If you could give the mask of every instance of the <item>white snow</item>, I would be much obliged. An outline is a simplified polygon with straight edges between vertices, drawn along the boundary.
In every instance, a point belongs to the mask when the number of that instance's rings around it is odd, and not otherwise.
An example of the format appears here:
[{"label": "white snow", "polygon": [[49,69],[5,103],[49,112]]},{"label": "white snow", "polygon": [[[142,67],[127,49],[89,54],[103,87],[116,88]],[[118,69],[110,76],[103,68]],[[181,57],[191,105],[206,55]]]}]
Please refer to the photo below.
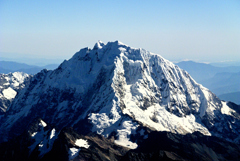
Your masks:
[{"label": "white snow", "polygon": [[11,84],[8,82],[3,84],[5,86],[7,86]]},{"label": "white snow", "polygon": [[39,156],[42,156],[51,150],[54,142],[57,137],[58,134],[55,133],[55,135],[52,135],[52,132],[56,130],[52,130],[50,136],[47,134],[49,134],[48,132],[50,131],[47,131],[41,134],[43,135],[38,137],[42,138],[41,139],[41,143],[39,145],[39,149],[40,153]]},{"label": "white snow", "polygon": [[[188,133],[192,133],[195,131],[199,131],[206,135],[211,135],[207,128],[195,121],[196,119],[194,115],[188,115],[185,117],[179,117],[173,114],[168,112],[165,108],[160,106],[157,104],[154,106],[148,107],[148,109],[144,111],[135,107],[128,108],[123,111],[127,113],[126,114],[132,115],[135,119],[141,122],[146,126],[152,127],[158,131],[169,131],[175,133],[185,134]],[[150,118],[155,117],[155,121],[154,121]]]},{"label": "white snow", "polygon": [[75,145],[79,147],[83,147],[87,149],[87,147],[88,149],[90,145],[88,144],[87,140],[82,139],[78,139],[75,141]]},{"label": "white snow", "polygon": [[50,139],[52,139],[55,135],[56,131],[55,128],[53,128],[50,135]]},{"label": "white snow", "polygon": [[45,127],[48,125],[42,120],[40,120],[42,126]]},{"label": "white snow", "polygon": [[39,146],[41,149],[44,145],[42,140],[41,143],[40,142]]},{"label": "white snow", "polygon": [[73,147],[68,149],[70,150],[68,152],[69,156],[69,160],[71,160],[75,158],[78,154],[81,149],[81,147],[83,147],[87,149],[87,147],[88,149],[90,145],[88,144],[87,140],[81,139],[76,139],[75,144],[75,145],[79,147],[80,148]]},{"label": "white snow", "polygon": [[41,148],[42,147],[44,146],[44,136],[48,133],[44,131],[43,126],[42,127],[40,123],[39,122],[40,127],[41,128],[37,130],[39,131],[33,132],[31,136],[34,138],[35,142],[34,141],[30,147],[29,145],[30,152],[34,150],[37,145]]},{"label": "white snow", "polygon": [[76,149],[78,148],[72,147],[74,148],[69,148],[68,155],[69,153],[69,160],[71,160],[75,158],[78,154],[80,150],[80,148]]},{"label": "white snow", "polygon": [[13,75],[15,77],[19,83],[23,83],[26,77],[30,76],[29,75],[25,73],[21,72],[14,72]]},{"label": "white snow", "polygon": [[37,133],[38,132],[35,132],[30,136],[34,137]]},{"label": "white snow", "polygon": [[30,76],[29,75],[25,73],[21,72],[16,72],[8,74],[3,74],[6,76],[4,77],[7,82],[2,85],[9,86],[11,86],[13,89],[18,88],[19,88],[19,85],[23,83],[26,78]]},{"label": "white snow", "polygon": [[93,49],[101,49],[104,44],[103,42],[99,40],[95,45]]},{"label": "white snow", "polygon": [[233,112],[235,111],[230,108],[229,107],[227,104],[227,102],[222,101],[222,105],[223,105],[221,109],[222,114],[231,115],[232,111]]},{"label": "white snow", "polygon": [[39,156],[42,156],[51,150],[54,142],[57,138],[59,133],[57,132],[56,131],[54,127],[52,130],[47,130],[43,128],[47,126],[47,124],[43,121],[41,120],[39,124],[39,129],[35,132],[33,132],[31,136],[35,141],[29,146],[30,152],[31,153],[36,147],[37,145],[39,148]]},{"label": "white snow", "polygon": [[138,126],[137,124],[132,122],[133,121],[127,120],[129,121],[124,121],[122,125],[122,127],[118,128],[117,133],[118,138],[114,141],[116,144],[127,147],[131,149],[135,149],[139,146],[137,144],[130,141],[130,134],[134,134]]},{"label": "white snow", "polygon": [[6,97],[8,99],[12,99],[16,96],[17,92],[10,87],[8,87],[8,88],[3,90],[2,92],[4,97]]},{"label": "white snow", "polygon": [[5,75],[5,80],[7,81],[11,80],[10,79],[8,75]]},{"label": "white snow", "polygon": [[[121,118],[119,104],[114,99],[111,104],[102,108],[100,112],[99,110],[99,113],[90,113],[88,118],[89,118],[94,126],[93,127],[92,131],[94,131],[105,136],[106,137],[108,137],[110,133],[116,129],[115,125],[120,118]],[[107,96],[105,97],[109,97],[111,96]],[[96,107],[96,104],[95,105]]]}]

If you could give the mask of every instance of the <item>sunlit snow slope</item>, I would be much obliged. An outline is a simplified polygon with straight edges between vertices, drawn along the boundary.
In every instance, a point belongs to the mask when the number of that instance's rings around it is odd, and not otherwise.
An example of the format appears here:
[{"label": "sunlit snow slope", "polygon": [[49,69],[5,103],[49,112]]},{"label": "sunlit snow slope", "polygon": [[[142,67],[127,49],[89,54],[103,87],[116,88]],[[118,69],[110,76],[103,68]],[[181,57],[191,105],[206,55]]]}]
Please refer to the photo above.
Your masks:
[{"label": "sunlit snow slope", "polygon": [[138,49],[132,48],[118,41],[105,44],[99,41],[95,45],[93,49],[87,48],[82,49],[73,56],[69,61],[65,60],[55,71],[48,71],[44,70],[39,73],[31,80],[30,85],[19,93],[11,106],[5,115],[1,120],[1,132],[8,134],[2,139],[6,140],[20,133],[24,125],[19,122],[30,121],[37,117],[41,118],[48,123],[52,124],[60,128],[67,126],[71,126],[78,130],[83,120],[88,120],[91,130],[107,137],[113,134],[116,138],[115,143],[134,149],[139,145],[129,138],[139,132],[143,138],[147,138],[142,127],[146,127],[152,130],[163,131],[168,131],[181,134],[191,133],[195,131],[199,131],[206,135],[216,135],[232,141],[238,141],[239,127],[239,115],[224,102],[220,101],[215,95],[201,85],[195,82],[188,73],[159,55],[151,53],[143,49]]}]

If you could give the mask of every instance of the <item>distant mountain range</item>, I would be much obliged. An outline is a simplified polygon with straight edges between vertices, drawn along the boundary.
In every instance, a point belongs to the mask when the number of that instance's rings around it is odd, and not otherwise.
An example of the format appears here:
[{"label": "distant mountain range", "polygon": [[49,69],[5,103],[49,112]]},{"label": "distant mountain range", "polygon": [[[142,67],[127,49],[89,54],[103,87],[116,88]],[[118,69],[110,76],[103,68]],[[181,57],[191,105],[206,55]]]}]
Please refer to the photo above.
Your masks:
[{"label": "distant mountain range", "polygon": [[209,64],[217,67],[222,67],[235,66],[240,66],[240,62],[238,61],[224,61],[222,62],[217,62],[211,63]]},{"label": "distant mountain range", "polygon": [[228,100],[236,103],[240,105],[240,90],[239,92],[235,92],[223,94],[218,96],[220,99],[224,100]]},{"label": "distant mountain range", "polygon": [[227,101],[232,101],[238,104],[240,104],[240,93],[239,95],[240,89],[240,66],[215,67],[215,66],[209,64],[193,62],[194,61],[185,61],[177,63],[176,63],[178,66],[190,73],[191,76],[198,82],[209,89],[218,96],[223,99]]},{"label": "distant mountain range", "polygon": [[218,73],[224,73],[222,72],[229,73],[235,73],[240,72],[240,66],[232,66],[222,67],[218,67],[208,64],[195,62],[193,61],[183,61],[175,64],[179,66],[179,67],[187,71],[197,82],[202,83],[202,82],[211,78]]},{"label": "distant mountain range", "polygon": [[235,92],[240,91],[240,72],[236,73],[224,72],[222,73],[218,73],[211,78],[203,81],[202,82],[203,85],[208,88],[217,95],[218,95]]},{"label": "distant mountain range", "polygon": [[27,65],[39,66],[41,66],[39,67],[45,66],[49,64],[59,64],[66,58],[57,57],[59,58],[46,58],[36,57],[30,54],[11,53],[4,52],[0,52],[0,60],[15,62],[29,64]]},{"label": "distant mountain range", "polygon": [[11,72],[11,73],[16,72],[23,72],[29,74],[35,74],[39,72],[43,69],[53,70],[53,69],[57,68],[59,64],[51,64],[44,66],[35,66],[22,63],[15,62],[11,61],[0,61],[0,73],[7,74]]}]

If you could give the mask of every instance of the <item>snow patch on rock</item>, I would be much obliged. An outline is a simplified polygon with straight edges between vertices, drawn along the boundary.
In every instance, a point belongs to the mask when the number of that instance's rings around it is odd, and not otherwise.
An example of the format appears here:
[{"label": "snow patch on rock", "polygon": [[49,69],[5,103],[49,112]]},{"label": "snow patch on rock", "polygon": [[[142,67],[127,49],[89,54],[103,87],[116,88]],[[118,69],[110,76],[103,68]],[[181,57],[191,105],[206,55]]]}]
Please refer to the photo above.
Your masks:
[{"label": "snow patch on rock", "polygon": [[82,139],[78,139],[75,141],[75,145],[79,147],[83,147],[87,149],[88,149],[90,145],[88,144],[87,140]]},{"label": "snow patch on rock", "polygon": [[30,152],[31,153],[37,146],[39,153],[40,151],[39,156],[41,157],[45,154],[51,150],[54,142],[57,138],[59,133],[56,132],[55,128],[51,129],[48,129],[48,131],[45,127],[48,125],[42,120],[40,120],[38,124],[38,128],[37,131],[32,131],[31,137],[33,138],[34,142],[29,146]]},{"label": "snow patch on rock", "polygon": [[114,142],[119,145],[130,148],[131,149],[135,149],[139,146],[137,144],[132,142],[131,140],[130,142],[130,136],[131,134],[135,134],[136,132],[136,130],[139,125],[137,123],[133,123],[131,120],[127,120],[123,122],[121,126],[117,129],[117,138]]},{"label": "snow patch on rock", "polygon": [[69,154],[68,158],[70,159],[68,160],[71,160],[75,158],[77,156],[78,156],[80,149],[81,148],[77,148],[73,147],[74,148],[69,148],[68,154]]},{"label": "snow patch on rock", "polygon": [[8,87],[8,88],[3,90],[2,92],[4,97],[8,99],[12,99],[15,98],[15,97],[17,93],[17,92],[10,87]]},{"label": "snow patch on rock", "polygon": [[48,126],[47,125],[43,120],[41,120],[39,125],[42,125],[44,127]]},{"label": "snow patch on rock", "polygon": [[232,115],[233,112],[236,112],[230,108],[227,104],[227,102],[222,101],[222,106],[221,110],[222,114],[231,115]]},{"label": "snow patch on rock", "polygon": [[56,131],[55,128],[53,128],[50,135],[50,139],[51,139],[56,135]]}]

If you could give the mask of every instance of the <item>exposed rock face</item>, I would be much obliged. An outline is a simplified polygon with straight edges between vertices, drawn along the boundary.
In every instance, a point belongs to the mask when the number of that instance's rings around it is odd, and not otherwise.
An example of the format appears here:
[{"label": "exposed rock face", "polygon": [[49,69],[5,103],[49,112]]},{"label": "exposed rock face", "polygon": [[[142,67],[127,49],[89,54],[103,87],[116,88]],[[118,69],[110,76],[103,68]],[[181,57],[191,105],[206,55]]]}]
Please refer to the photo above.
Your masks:
[{"label": "exposed rock face", "polygon": [[[145,128],[155,131],[166,131],[178,134],[184,134],[196,132],[198,131],[205,135],[214,135],[233,142],[239,142],[240,130],[239,111],[218,99],[213,93],[194,81],[188,73],[172,63],[158,55],[149,52],[143,49],[134,49],[117,41],[107,43],[106,45],[101,42],[96,43],[93,49],[87,48],[82,49],[78,52],[69,60],[64,61],[56,70],[51,71],[43,70],[32,78],[29,84],[17,96],[5,114],[0,119],[0,131],[1,141],[6,141],[19,135],[37,118],[41,118],[48,123],[60,130],[64,127],[71,127],[79,133],[84,133],[93,132],[102,135],[107,138],[113,137],[116,144],[132,149],[137,149],[139,140],[147,137]],[[136,136],[141,130],[141,135]]]},{"label": "exposed rock face", "polygon": [[137,149],[132,150],[115,144],[113,136],[108,139],[100,135],[94,133],[90,133],[86,135],[79,134],[71,128],[64,128],[60,131],[56,128],[50,125],[39,118],[33,121],[27,129],[23,133],[12,140],[0,144],[0,160],[8,161],[19,160],[23,160],[27,161],[33,160],[37,161],[52,160],[64,161],[71,160],[75,161],[80,160],[105,161],[115,161],[119,160],[126,161],[141,161],[164,160],[205,160],[209,161],[218,160],[239,160],[240,154],[240,145],[226,141],[223,139],[211,136],[205,136],[199,132],[195,132],[191,134],[183,135],[166,132],[153,132],[146,129],[144,133],[149,137],[139,140]]},{"label": "exposed rock face", "polygon": [[239,160],[240,158],[239,151],[240,153],[240,146],[238,145],[213,136],[205,136],[199,132],[195,132],[191,134],[182,135],[165,132],[151,132],[148,138],[139,144],[139,148],[132,150],[128,151],[126,155],[121,160],[128,161],[140,161],[163,160],[198,160],[211,161],[216,160],[214,161],[221,160]]},{"label": "exposed rock face", "polygon": [[85,136],[81,135],[77,133],[71,128],[64,128],[60,131],[54,127],[48,124],[39,118],[35,120],[30,125],[23,133],[12,140],[0,144],[0,160],[6,160],[4,161],[13,160],[57,160],[61,161],[72,160],[106,160],[110,161],[115,160],[119,160],[129,149],[119,146],[115,144],[113,139],[107,139],[100,135],[92,133]]}]

